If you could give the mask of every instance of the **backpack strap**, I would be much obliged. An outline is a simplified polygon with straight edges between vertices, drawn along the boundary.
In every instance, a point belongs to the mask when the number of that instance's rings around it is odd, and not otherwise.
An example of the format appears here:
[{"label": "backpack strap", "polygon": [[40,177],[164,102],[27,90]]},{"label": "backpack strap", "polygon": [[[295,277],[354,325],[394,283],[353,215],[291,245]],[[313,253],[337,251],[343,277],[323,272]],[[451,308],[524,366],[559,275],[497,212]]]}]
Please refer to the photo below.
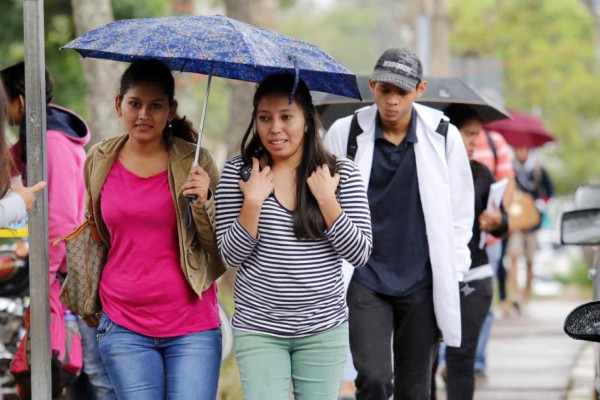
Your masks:
[{"label": "backpack strap", "polygon": [[363,131],[358,122],[357,113],[355,113],[352,118],[350,126],[349,134],[348,138],[346,155],[350,160],[354,161],[357,151],[357,136],[364,132]]},{"label": "backpack strap", "polygon": [[447,142],[447,136],[449,125],[449,121],[443,118],[442,118],[439,123],[437,128],[435,132],[443,136],[444,137],[445,145]]},{"label": "backpack strap", "polygon": [[493,154],[494,160],[494,167],[493,171],[494,177],[496,174],[498,160],[497,149],[495,144],[491,135],[488,131],[484,129],[484,133],[487,139],[488,144]]},{"label": "backpack strap", "polygon": [[[346,155],[350,160],[354,161],[356,155],[357,149],[357,136],[364,132],[363,131],[358,122],[357,117],[357,113],[355,113],[352,118],[350,126],[349,134],[348,138]],[[436,128],[436,132],[444,137],[445,143],[447,142],[447,136],[449,125],[449,121],[443,118],[442,118],[439,123],[438,127]]]},{"label": "backpack strap", "polygon": [[[543,173],[541,165],[538,163],[536,163],[532,171],[532,182],[534,186],[534,189],[539,192],[546,192],[545,188],[543,184]],[[546,196],[546,193],[544,193],[544,196]]]}]

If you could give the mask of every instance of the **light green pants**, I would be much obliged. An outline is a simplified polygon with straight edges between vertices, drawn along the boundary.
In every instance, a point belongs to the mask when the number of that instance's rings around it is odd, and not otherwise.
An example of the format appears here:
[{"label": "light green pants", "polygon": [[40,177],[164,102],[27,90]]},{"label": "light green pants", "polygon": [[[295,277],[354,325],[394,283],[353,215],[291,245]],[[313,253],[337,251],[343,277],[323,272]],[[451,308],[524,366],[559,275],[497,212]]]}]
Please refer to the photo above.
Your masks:
[{"label": "light green pants", "polygon": [[290,400],[290,385],[293,384],[294,400],[336,400],[349,348],[348,324],[344,322],[343,324],[326,332],[298,338],[284,338],[238,330],[234,330],[235,353],[240,373],[245,400]]}]

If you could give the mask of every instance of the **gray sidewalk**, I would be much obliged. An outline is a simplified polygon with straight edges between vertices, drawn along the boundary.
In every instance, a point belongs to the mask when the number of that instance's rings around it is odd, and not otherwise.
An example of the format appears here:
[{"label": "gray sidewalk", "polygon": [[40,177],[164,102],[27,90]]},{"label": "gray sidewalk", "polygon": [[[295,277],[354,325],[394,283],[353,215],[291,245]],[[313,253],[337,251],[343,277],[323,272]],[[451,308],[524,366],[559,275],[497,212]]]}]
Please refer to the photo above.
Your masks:
[{"label": "gray sidewalk", "polygon": [[[556,399],[581,400],[591,399],[593,380],[593,355],[592,346],[586,342],[570,339],[563,331],[563,324],[565,316],[582,301],[559,299],[534,299],[527,304],[521,314],[503,318],[498,316],[494,324],[488,348],[487,382],[476,388],[475,400],[552,400]],[[438,390],[438,399],[445,399],[444,390]]]}]

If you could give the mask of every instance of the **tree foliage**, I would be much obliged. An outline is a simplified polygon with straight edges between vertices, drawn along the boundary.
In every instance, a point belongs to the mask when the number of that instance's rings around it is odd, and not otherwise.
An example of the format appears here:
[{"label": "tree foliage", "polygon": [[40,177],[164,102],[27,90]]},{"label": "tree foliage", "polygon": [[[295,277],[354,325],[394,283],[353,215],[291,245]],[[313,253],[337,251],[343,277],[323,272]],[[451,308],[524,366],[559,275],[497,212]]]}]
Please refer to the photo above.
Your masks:
[{"label": "tree foliage", "polygon": [[[593,19],[586,7],[578,0],[549,1],[541,0],[450,0],[452,15],[451,53],[456,56],[478,56],[500,58],[504,65],[504,93],[506,106],[538,114],[559,140],[556,145],[547,146],[544,150],[553,177],[563,193],[584,182],[600,179],[600,164],[595,161],[595,152],[600,146],[597,94],[600,90],[598,50],[594,41]],[[383,0],[374,1],[357,7],[354,0],[338,0],[333,7],[301,7],[299,2],[285,0],[279,2],[281,19],[276,29],[283,33],[318,45],[355,73],[369,74],[375,60],[384,48],[403,44],[398,37],[381,30],[390,23],[383,23],[387,9]],[[56,101],[85,114],[83,100],[84,86],[78,54],[72,51],[60,52],[59,48],[75,36],[69,0],[45,0],[46,63],[56,82]],[[22,0],[2,0],[2,12],[0,16],[0,67],[22,59],[24,52],[23,37]],[[112,0],[115,19],[169,15],[171,0]],[[226,135],[228,98],[225,80],[216,79],[212,90],[207,125],[213,138]],[[194,102],[183,101],[182,108],[197,124],[205,80],[194,77],[189,79],[194,88]]]},{"label": "tree foliage", "polygon": [[452,49],[455,55],[471,55],[500,58],[504,64],[504,96],[507,107],[534,113],[541,117],[548,128],[558,139],[557,143],[544,150],[550,170],[560,192],[569,193],[577,185],[600,178],[600,165],[596,162],[600,141],[598,133],[598,91],[600,87],[600,78],[596,73],[599,65],[593,40],[593,19],[583,4],[576,0],[551,1],[537,0],[506,1],[490,0],[474,0],[462,1],[454,0],[452,5],[453,17]]},{"label": "tree foliage", "polygon": [[283,14],[280,29],[282,33],[310,42],[322,48],[330,54],[338,61],[355,73],[364,74],[370,73],[377,58],[383,50],[377,41],[373,37],[377,30],[380,14],[377,9],[367,5],[359,8],[351,4],[331,8],[325,11],[317,9],[312,9],[301,12],[297,9],[293,9]]}]

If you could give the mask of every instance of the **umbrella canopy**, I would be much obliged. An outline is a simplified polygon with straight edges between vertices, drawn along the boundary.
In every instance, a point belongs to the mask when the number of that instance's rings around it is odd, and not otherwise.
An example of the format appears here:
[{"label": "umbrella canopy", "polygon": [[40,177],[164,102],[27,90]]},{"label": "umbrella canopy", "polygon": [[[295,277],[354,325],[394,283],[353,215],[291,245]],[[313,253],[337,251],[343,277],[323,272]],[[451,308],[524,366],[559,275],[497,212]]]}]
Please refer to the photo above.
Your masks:
[{"label": "umbrella canopy", "polygon": [[509,110],[511,119],[500,120],[489,123],[484,126],[486,129],[498,132],[503,136],[508,144],[515,148],[535,148],[556,140],[554,136],[548,131],[541,120],[529,114],[514,110]]},{"label": "umbrella canopy", "polygon": [[[417,99],[418,103],[442,110],[451,104],[464,104],[472,107],[478,112],[484,123],[504,118],[509,118],[509,113],[499,106],[490,101],[476,90],[458,78],[425,77],[428,84],[427,88],[421,98]],[[362,101],[337,95],[321,93],[314,93],[313,99],[324,127],[328,129],[335,120],[351,114],[359,108],[372,104],[374,100],[368,84],[368,76],[360,74],[357,78]]]},{"label": "umbrella canopy", "polygon": [[109,23],[87,32],[65,45],[60,49],[75,49],[84,57],[130,62],[136,59],[154,58],[162,61],[173,71],[192,72],[258,83],[270,74],[285,72],[296,74],[312,90],[360,98],[355,75],[317,46],[220,15],[208,16],[182,16],[121,20]]},{"label": "umbrella canopy", "polygon": [[130,62],[139,59],[158,59],[174,71],[202,73],[209,76],[199,131],[194,165],[198,165],[211,80],[213,76],[259,83],[268,76],[277,73],[292,73],[297,79],[302,79],[309,89],[361,99],[356,76],[317,46],[220,15],[208,16],[182,16],[121,20],[109,23],[87,32],[65,45],[61,49],[74,49],[84,57]]},{"label": "umbrella canopy", "polygon": [[358,86],[362,100],[342,96],[333,94],[323,93],[313,93],[313,101],[322,123],[323,127],[327,129],[332,125],[335,120],[350,115],[359,108],[370,105],[374,102],[373,96],[368,85],[368,76],[357,76]]},{"label": "umbrella canopy", "polygon": [[509,113],[499,106],[488,99],[474,88],[459,78],[436,78],[432,79],[427,79],[428,85],[424,93],[416,102],[438,109],[442,110],[452,104],[462,104],[467,105],[474,109],[484,123],[502,119],[510,118]]}]

